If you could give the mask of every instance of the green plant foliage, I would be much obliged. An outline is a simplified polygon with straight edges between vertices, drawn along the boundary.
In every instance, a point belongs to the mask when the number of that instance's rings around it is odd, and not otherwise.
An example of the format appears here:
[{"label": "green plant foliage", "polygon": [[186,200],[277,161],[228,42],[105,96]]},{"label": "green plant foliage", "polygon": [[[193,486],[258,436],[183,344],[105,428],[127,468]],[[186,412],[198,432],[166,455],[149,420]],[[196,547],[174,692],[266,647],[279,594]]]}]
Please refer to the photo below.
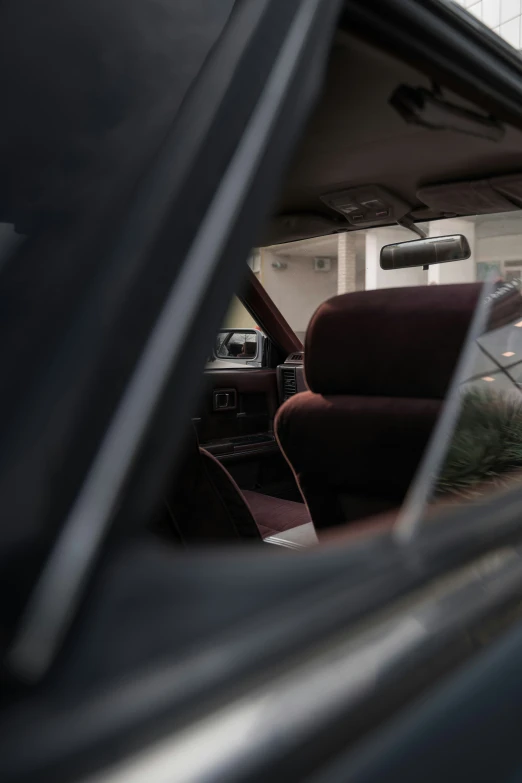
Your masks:
[{"label": "green plant foliage", "polygon": [[445,462],[435,490],[436,497],[446,493],[474,495],[473,488],[486,482],[502,483],[501,479],[514,470],[522,468],[522,396],[504,394],[487,390],[472,389],[463,393],[461,412]]}]

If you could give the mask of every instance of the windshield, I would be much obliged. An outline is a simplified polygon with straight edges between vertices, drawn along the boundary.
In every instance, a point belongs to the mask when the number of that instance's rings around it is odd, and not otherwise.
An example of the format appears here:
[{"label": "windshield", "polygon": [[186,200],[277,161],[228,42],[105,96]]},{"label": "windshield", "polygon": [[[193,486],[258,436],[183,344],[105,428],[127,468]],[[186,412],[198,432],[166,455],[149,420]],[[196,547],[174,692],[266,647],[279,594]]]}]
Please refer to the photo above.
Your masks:
[{"label": "windshield", "polygon": [[319,237],[265,247],[258,252],[258,263],[253,271],[298,336],[303,340],[311,317],[322,302],[337,294],[356,291],[431,285],[449,285],[457,283],[484,281],[491,279],[517,283],[522,277],[522,210],[439,220],[416,224],[418,228],[429,236],[462,235],[467,239],[471,251],[469,259],[431,266],[427,270],[420,266],[404,269],[383,270],[380,265],[380,251],[385,245],[413,240],[417,237],[411,230],[400,226],[392,226]]}]

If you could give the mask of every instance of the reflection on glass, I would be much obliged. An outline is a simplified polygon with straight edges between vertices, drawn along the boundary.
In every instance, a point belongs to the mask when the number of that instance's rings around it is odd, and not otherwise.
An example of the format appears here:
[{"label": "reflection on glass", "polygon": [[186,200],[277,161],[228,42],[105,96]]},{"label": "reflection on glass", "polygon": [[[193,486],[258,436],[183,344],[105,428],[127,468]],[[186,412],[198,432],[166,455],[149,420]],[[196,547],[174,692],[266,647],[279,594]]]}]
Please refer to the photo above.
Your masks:
[{"label": "reflection on glass", "polygon": [[491,367],[507,367],[513,365],[522,360],[522,329],[514,327],[511,323],[510,325],[497,329],[482,336],[478,341],[481,353],[483,358],[491,361]]},{"label": "reflection on glass", "polygon": [[476,341],[472,349],[471,368],[467,378],[462,379],[459,390],[459,414],[449,442],[442,466],[433,484],[429,501],[431,506],[439,506],[450,503],[480,502],[497,490],[504,489],[522,481],[522,332],[520,316],[522,312],[522,298],[520,294],[520,280],[508,282],[502,281],[498,283],[492,297],[487,330]]},{"label": "reflection on glass", "polygon": [[248,332],[245,333],[241,332],[230,331],[218,334],[216,346],[216,353],[219,358],[255,358],[257,351],[256,333]]},{"label": "reflection on glass", "polygon": [[447,455],[433,493],[432,502],[443,499],[464,500],[480,500],[485,494],[510,485],[514,480],[522,481],[522,395],[504,390],[477,387],[465,390],[462,395],[460,417],[451,441]]}]

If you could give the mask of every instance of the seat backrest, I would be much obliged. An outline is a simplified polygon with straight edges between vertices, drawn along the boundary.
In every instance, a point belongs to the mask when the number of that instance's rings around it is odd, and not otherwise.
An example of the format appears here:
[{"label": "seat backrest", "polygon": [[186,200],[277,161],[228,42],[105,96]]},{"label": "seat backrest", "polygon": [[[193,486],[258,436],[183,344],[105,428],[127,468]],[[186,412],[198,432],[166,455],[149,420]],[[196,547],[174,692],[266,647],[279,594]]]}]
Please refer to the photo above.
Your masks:
[{"label": "seat backrest", "polygon": [[155,532],[170,539],[174,538],[183,544],[252,539],[261,541],[261,535],[254,518],[242,493],[228,472],[210,453],[200,448],[194,428],[191,425],[183,454],[183,460],[151,526]]},{"label": "seat backrest", "polygon": [[305,373],[309,391],[295,395],[282,405],[276,418],[276,433],[283,452],[294,471],[316,527],[324,528],[394,509],[402,503],[440,411],[480,294],[480,283],[367,291],[336,296],[321,305],[310,322],[305,340]]}]

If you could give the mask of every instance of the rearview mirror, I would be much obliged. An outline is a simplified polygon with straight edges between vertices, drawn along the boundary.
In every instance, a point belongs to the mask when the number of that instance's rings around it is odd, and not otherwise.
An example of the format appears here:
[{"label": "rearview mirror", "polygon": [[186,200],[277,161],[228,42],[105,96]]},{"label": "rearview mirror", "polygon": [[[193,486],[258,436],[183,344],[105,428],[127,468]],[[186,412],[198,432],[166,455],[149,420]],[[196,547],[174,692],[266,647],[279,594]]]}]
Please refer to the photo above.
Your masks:
[{"label": "rearview mirror", "polygon": [[433,237],[387,245],[381,249],[380,258],[380,265],[382,270],[391,270],[415,267],[426,267],[433,264],[437,264],[468,259],[471,254],[470,246],[465,236],[461,235],[449,235],[451,236]]}]

